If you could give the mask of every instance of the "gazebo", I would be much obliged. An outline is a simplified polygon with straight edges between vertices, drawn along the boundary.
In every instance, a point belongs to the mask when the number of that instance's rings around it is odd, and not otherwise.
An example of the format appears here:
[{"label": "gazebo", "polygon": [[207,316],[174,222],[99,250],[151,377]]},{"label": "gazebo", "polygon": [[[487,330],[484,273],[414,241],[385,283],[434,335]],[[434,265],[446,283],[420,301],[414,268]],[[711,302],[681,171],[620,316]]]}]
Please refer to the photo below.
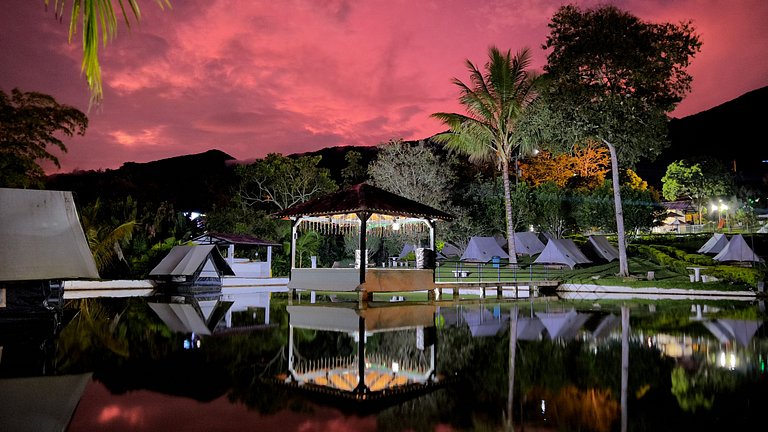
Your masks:
[{"label": "gazebo", "polygon": [[[341,191],[307,201],[278,212],[273,216],[292,220],[291,253],[291,277],[287,288],[293,292],[297,290],[349,292],[354,291],[360,292],[360,300],[371,300],[374,292],[434,291],[434,268],[369,268],[365,254],[368,233],[378,231],[380,235],[387,231],[404,229],[417,230],[427,228],[429,232],[429,250],[435,251],[435,226],[437,220],[449,221],[454,217],[447,213],[365,183],[360,183]],[[298,229],[307,229],[329,234],[354,233],[358,235],[359,265],[355,268],[296,268],[296,242]]]}]

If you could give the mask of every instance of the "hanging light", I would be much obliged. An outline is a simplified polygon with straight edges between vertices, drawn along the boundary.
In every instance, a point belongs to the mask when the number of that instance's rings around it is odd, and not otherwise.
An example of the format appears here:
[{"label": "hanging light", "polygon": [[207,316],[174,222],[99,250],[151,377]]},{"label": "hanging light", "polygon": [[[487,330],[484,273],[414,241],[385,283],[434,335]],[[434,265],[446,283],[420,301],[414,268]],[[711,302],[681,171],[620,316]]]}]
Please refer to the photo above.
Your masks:
[{"label": "hanging light", "polygon": [[400,228],[399,218],[395,218],[395,219],[392,225],[392,230],[394,231],[398,231]]}]

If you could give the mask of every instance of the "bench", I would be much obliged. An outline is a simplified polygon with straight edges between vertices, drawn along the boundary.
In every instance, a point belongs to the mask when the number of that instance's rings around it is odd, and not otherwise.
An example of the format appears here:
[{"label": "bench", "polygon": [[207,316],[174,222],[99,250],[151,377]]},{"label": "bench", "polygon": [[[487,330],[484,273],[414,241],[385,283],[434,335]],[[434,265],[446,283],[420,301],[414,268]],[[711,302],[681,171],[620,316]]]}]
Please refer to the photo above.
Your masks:
[{"label": "bench", "polygon": [[453,270],[452,272],[454,277],[459,278],[465,278],[469,276],[470,272],[465,270]]}]

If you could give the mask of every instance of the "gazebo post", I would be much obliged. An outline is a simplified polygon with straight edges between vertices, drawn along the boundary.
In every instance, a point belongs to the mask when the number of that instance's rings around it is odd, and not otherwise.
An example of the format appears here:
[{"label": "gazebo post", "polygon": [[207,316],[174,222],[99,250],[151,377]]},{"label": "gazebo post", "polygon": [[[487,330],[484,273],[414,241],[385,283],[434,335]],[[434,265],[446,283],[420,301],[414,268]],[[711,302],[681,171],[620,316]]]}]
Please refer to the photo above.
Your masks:
[{"label": "gazebo post", "polygon": [[362,285],[365,281],[367,255],[365,251],[366,247],[367,227],[367,221],[370,217],[370,213],[366,212],[356,213],[360,221],[360,235],[359,239],[360,259],[360,266],[359,281]]},{"label": "gazebo post", "polygon": [[436,241],[435,238],[435,221],[431,219],[425,219],[425,221],[429,227],[430,231],[429,232],[429,247],[432,251],[436,253],[435,246]]},{"label": "gazebo post", "polygon": [[296,252],[297,230],[298,226],[302,219],[303,218],[299,217],[292,220],[291,233],[291,270],[296,269]]}]

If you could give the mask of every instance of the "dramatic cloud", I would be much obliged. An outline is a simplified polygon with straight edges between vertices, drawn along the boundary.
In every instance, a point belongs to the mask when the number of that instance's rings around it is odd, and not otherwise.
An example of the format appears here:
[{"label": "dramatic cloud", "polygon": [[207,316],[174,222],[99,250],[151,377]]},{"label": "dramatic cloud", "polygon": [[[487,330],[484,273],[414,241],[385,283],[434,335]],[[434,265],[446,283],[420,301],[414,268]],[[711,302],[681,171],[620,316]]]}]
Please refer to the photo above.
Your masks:
[{"label": "dramatic cloud", "polygon": [[[61,155],[62,170],[116,168],[126,161],[143,162],[218,148],[239,159],[251,159],[275,152],[287,154],[340,145],[374,145],[393,139],[422,139],[442,131],[442,125],[428,116],[436,111],[461,111],[451,78],[467,79],[464,60],[483,64],[490,44],[514,51],[527,47],[534,51],[534,67],[540,70],[547,57],[541,46],[548,32],[547,23],[562,1],[510,0],[485,1],[451,0],[413,2],[405,0],[329,1],[289,0],[278,2],[263,1],[188,0],[172,1],[173,9],[161,11],[153,1],[142,2],[142,20],[129,28],[121,27],[117,39],[101,50],[105,97],[102,105],[89,111],[90,124],[86,136],[67,139],[68,153]],[[678,118],[708,109],[768,84],[768,33],[763,29],[768,15],[768,2],[761,0],[730,1],[726,0],[625,0],[612,3],[650,22],[676,22],[692,20],[704,43],[690,70],[694,77],[693,91],[674,113]],[[60,101],[88,111],[88,95],[80,69],[79,34],[67,45],[67,22],[59,22],[41,0],[13,3],[0,17],[0,48],[5,60],[0,67],[0,88],[7,92],[14,88],[51,94]],[[578,1],[584,7],[598,5],[600,1]]]}]

